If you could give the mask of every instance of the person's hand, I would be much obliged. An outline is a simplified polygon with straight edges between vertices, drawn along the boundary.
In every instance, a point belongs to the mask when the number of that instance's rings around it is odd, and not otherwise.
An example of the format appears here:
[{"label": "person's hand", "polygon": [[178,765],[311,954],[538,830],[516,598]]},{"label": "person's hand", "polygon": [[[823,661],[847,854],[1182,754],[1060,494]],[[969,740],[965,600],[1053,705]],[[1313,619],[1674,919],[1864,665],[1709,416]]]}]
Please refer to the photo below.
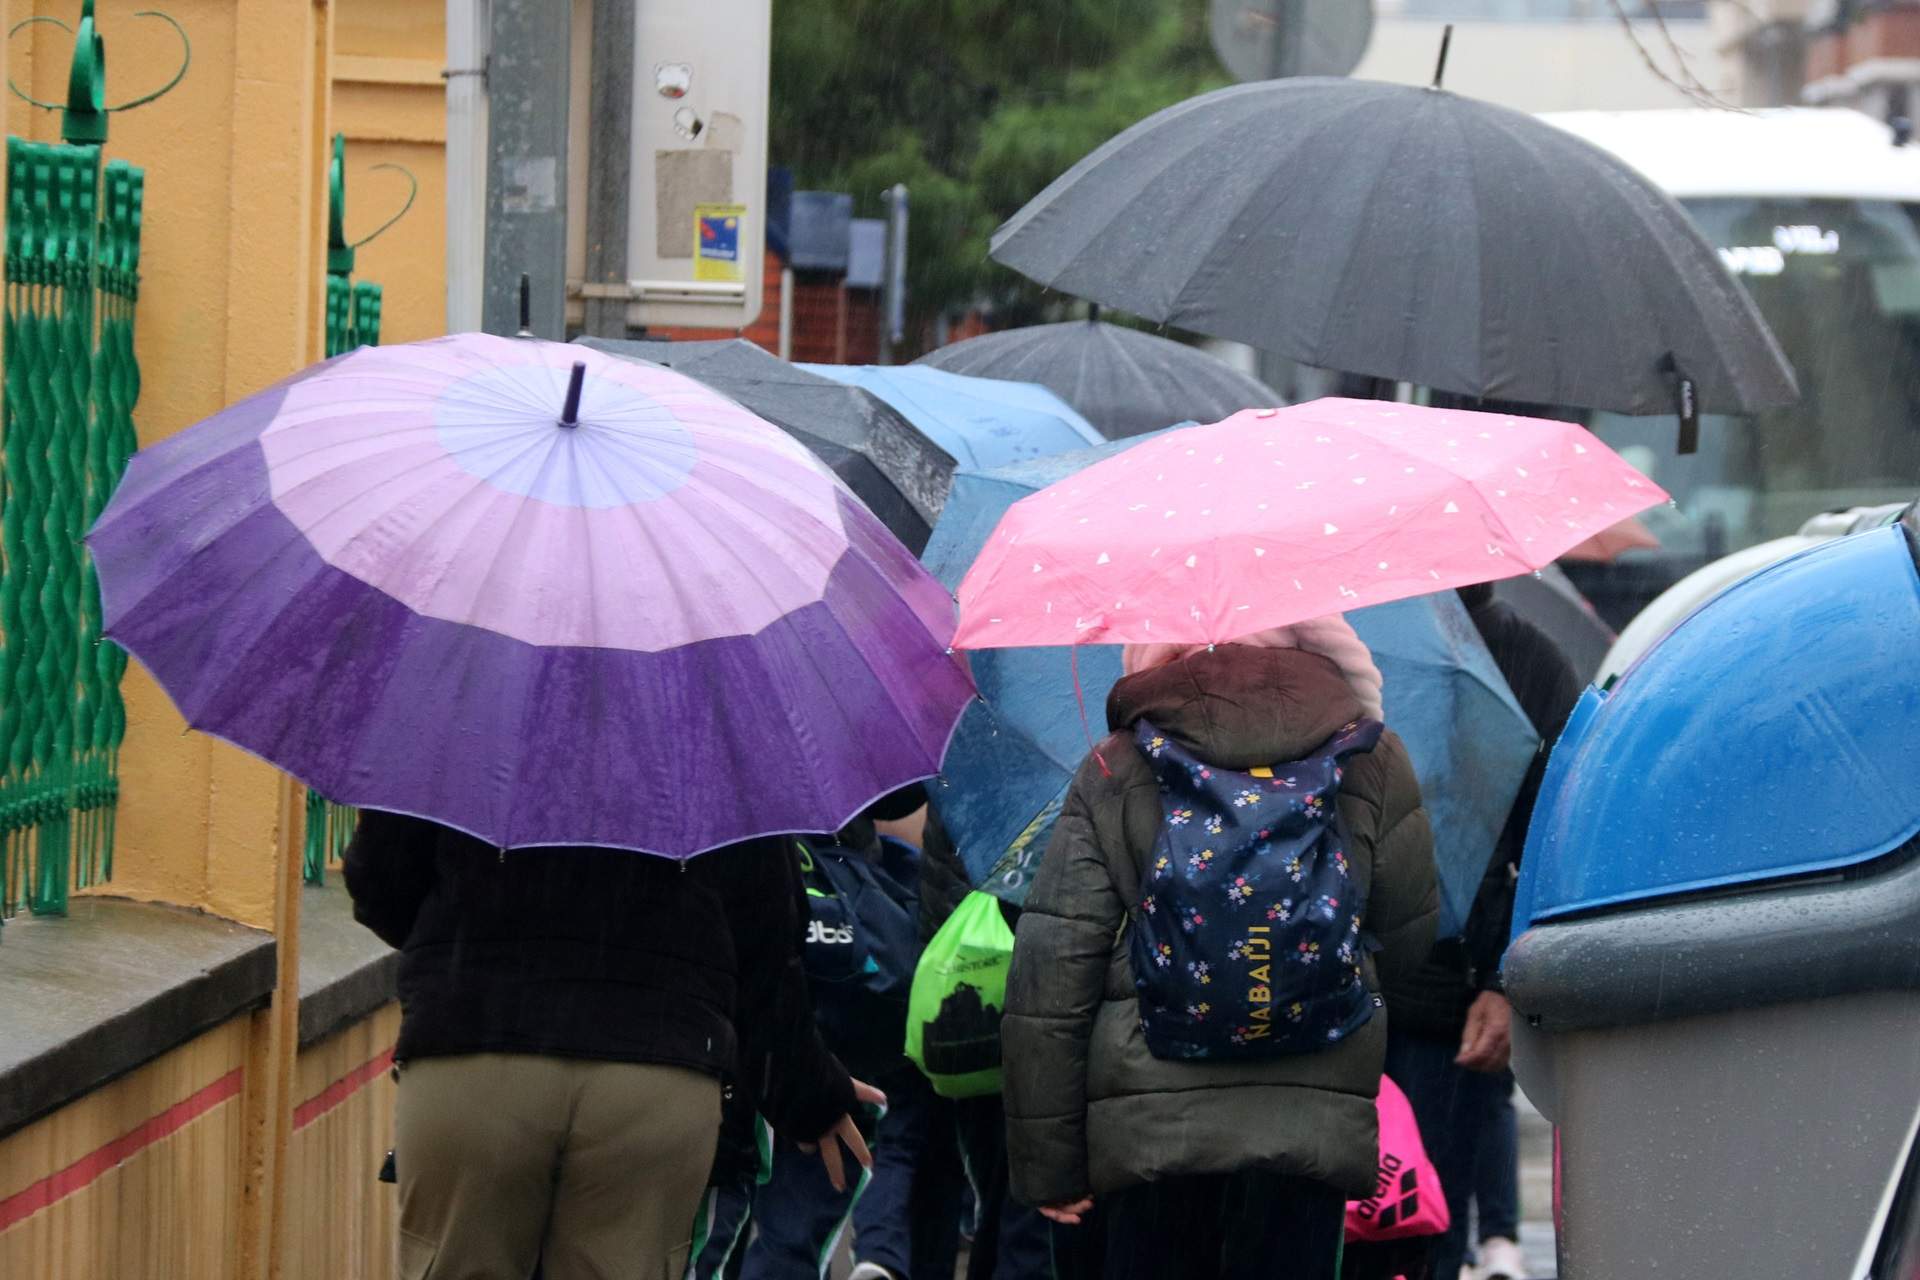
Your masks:
[{"label": "person's hand", "polygon": [[1076,1201],[1040,1207],[1039,1212],[1050,1221],[1063,1225],[1076,1226],[1081,1224],[1083,1215],[1090,1211],[1093,1206],[1092,1196],[1086,1196]]},{"label": "person's hand", "polygon": [[[871,1170],[872,1156],[853,1118],[843,1114],[840,1119],[814,1142],[798,1144],[804,1152],[817,1150],[826,1169],[830,1183],[836,1192],[844,1192],[847,1186],[845,1168],[840,1148],[843,1143],[861,1167]],[[881,1090],[855,1078],[852,1082],[858,1102],[884,1108],[886,1104],[886,1096]]]},{"label": "person's hand", "polygon": [[1504,995],[1490,990],[1479,994],[1469,1009],[1456,1064],[1468,1069],[1486,1073],[1496,1073],[1506,1069],[1511,1059],[1511,1005]]}]

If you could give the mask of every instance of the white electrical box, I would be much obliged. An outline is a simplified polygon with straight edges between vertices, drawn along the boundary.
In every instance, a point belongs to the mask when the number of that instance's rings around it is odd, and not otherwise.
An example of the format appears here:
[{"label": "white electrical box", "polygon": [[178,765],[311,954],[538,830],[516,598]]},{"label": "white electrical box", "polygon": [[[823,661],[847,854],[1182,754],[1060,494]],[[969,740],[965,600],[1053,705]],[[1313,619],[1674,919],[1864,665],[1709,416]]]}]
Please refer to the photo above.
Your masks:
[{"label": "white electrical box", "polygon": [[[772,0],[638,0],[635,24],[628,253],[629,325],[743,329],[758,317],[762,304],[767,208],[767,156]],[[580,64],[604,53],[583,45],[576,16],[571,168],[577,176],[569,214],[569,276],[578,281],[585,273],[586,72]],[[568,310],[578,317],[580,302],[576,295]]]}]

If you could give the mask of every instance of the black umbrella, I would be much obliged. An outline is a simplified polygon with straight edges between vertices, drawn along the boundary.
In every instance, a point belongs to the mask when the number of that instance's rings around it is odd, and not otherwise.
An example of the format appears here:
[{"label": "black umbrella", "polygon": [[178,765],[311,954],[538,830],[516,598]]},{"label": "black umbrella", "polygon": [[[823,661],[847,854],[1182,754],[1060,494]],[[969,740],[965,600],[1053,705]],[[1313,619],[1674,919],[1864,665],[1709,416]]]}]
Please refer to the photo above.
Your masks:
[{"label": "black umbrella", "polygon": [[1506,578],[1494,584],[1494,595],[1545,632],[1562,651],[1583,683],[1594,679],[1617,637],[1557,566],[1550,566],[1539,574]]},{"label": "black umbrella", "polygon": [[797,438],[826,463],[916,556],[923,550],[950,488],[956,461],[890,406],[864,390],[807,372],[742,339],[688,342],[640,341],[582,337],[575,341],[613,355],[659,364],[682,373],[718,391]]},{"label": "black umbrella", "polygon": [[1068,403],[1110,439],[1141,435],[1187,420],[1215,422],[1243,409],[1281,405],[1284,399],[1256,379],[1197,348],[1156,335],[1091,319],[1021,328],[986,334],[936,349],[917,361],[952,373],[1042,384]]},{"label": "black umbrella", "polygon": [[1061,175],[994,235],[991,256],[1045,285],[1197,332],[1241,341],[1309,364],[1483,397],[1646,414],[1693,412],[1747,413],[1789,403],[1797,394],[1792,372],[1752,302],[1676,202],[1611,154],[1532,117],[1440,90],[1321,77],[1242,84],[1181,102],[1134,125]]}]

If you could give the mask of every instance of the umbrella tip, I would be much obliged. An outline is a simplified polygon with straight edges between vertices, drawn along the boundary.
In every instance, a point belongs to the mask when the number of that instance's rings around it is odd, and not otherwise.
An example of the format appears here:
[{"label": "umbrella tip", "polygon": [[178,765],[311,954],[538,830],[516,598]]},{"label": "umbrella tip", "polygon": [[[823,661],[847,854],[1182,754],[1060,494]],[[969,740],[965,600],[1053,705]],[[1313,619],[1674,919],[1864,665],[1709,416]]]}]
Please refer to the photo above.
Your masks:
[{"label": "umbrella tip", "polygon": [[575,361],[572,367],[568,388],[559,422],[559,426],[571,428],[578,426],[578,415],[586,368],[585,361]]},{"label": "umbrella tip", "polygon": [[1444,27],[1437,60],[1436,68],[1431,88],[1438,90],[1442,88],[1454,27],[1450,22]]},{"label": "umbrella tip", "polygon": [[518,337],[534,337],[531,328],[531,285],[530,274],[523,272],[520,277],[518,301],[519,319]]}]

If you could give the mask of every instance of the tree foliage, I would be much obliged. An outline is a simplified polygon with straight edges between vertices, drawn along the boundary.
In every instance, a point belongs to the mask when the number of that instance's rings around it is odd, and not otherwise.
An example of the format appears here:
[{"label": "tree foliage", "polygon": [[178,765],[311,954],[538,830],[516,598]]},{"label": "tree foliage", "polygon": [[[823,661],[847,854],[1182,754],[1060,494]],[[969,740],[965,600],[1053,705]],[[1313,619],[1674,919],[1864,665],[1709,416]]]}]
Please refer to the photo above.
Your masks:
[{"label": "tree foliage", "polygon": [[1208,43],[1206,0],[778,0],[774,7],[772,155],[791,167],[801,188],[850,191],[862,215],[878,214],[883,190],[898,181],[911,193],[909,287],[914,311],[921,318],[978,301],[1034,315],[1047,305],[1033,286],[987,259],[987,242],[995,227],[1085,153],[1148,113],[1226,82]]}]

